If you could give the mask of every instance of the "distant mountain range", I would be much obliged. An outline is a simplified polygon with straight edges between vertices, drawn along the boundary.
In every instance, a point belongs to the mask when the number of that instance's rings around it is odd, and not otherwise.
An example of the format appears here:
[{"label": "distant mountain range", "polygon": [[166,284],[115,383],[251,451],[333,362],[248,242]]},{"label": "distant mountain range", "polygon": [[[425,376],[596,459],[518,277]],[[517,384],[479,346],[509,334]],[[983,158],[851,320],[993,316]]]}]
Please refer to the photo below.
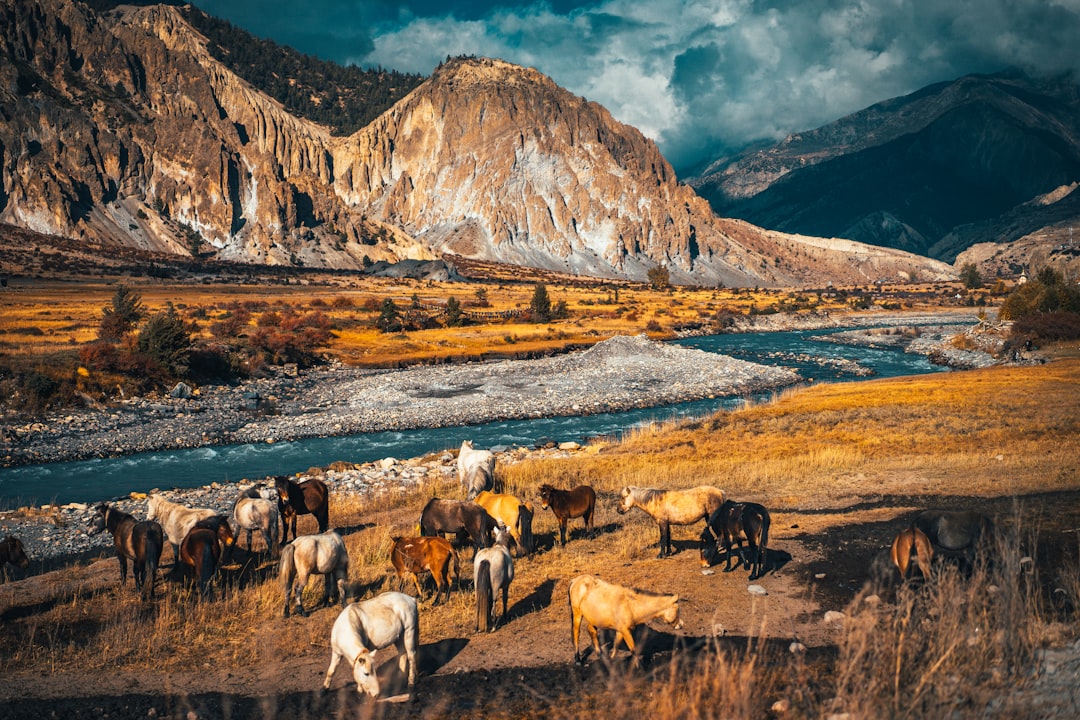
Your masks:
[{"label": "distant mountain range", "polygon": [[[1077,218],[1080,194],[1068,192],[1080,178],[1080,87],[1071,76],[1036,81],[1015,70],[994,75],[971,75],[877,104],[812,131],[792,135],[774,146],[754,149],[713,163],[702,175],[689,181],[717,212],[785,232],[844,237],[876,245],[897,248],[951,262],[968,247],[983,242],[1005,243]],[[1052,193],[1054,202],[1032,202]]]},{"label": "distant mountain range", "polygon": [[[276,90],[299,86],[309,100],[276,98],[236,73],[222,58],[244,56],[244,36],[230,31],[213,41],[192,24],[194,10],[173,5],[118,5],[96,0],[97,10],[71,0],[7,0],[0,10],[0,222],[105,248],[119,246],[228,261],[355,269],[380,261],[461,257],[601,277],[644,279],[649,269],[663,264],[675,282],[709,285],[817,285],[906,278],[937,280],[956,276],[949,265],[910,253],[843,240],[764,230],[747,222],[719,217],[691,187],[681,183],[653,143],[599,106],[567,92],[538,71],[484,58],[450,60],[397,100],[401,78],[351,78],[347,73],[319,82],[319,69],[290,56],[274,69]],[[374,119],[353,133],[344,132],[337,109],[325,123],[300,115],[325,102],[346,103],[369,97]]]}]

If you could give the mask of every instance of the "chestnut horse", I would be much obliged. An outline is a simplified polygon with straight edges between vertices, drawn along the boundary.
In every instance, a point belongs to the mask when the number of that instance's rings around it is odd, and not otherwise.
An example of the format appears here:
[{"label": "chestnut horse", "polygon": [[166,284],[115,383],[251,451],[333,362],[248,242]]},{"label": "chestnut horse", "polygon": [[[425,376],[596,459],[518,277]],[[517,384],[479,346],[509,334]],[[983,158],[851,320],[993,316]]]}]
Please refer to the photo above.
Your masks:
[{"label": "chestnut horse", "polygon": [[[724,572],[733,571],[731,546],[735,545],[740,558],[750,571],[750,580],[763,576],[768,542],[768,535],[771,519],[766,508],[758,503],[727,501],[710,515],[701,537],[701,562],[703,567],[711,566],[721,548],[726,552],[727,564]],[[751,561],[747,561],[743,553],[744,540],[753,554]]]},{"label": "chestnut horse", "polygon": [[282,547],[288,542],[290,525],[292,530],[293,539],[297,539],[296,528],[298,515],[312,514],[318,522],[319,533],[325,533],[328,528],[329,493],[326,484],[314,477],[298,483],[285,476],[275,476],[274,483],[278,496],[278,505],[283,533],[280,543]]},{"label": "chestnut horse", "polygon": [[662,558],[672,554],[670,535],[670,525],[689,525],[701,520],[708,522],[709,518],[726,500],[723,490],[710,486],[701,486],[684,490],[663,490],[633,487],[623,487],[620,493],[621,500],[617,510],[620,514],[624,514],[636,506],[658,522],[660,534],[660,551],[658,557]]},{"label": "chestnut horse", "polygon": [[195,581],[198,585],[202,596],[208,596],[210,583],[217,569],[222,553],[222,545],[215,530],[198,524],[190,530],[181,543],[177,566],[185,566],[191,569]]},{"label": "chestnut horse", "polygon": [[578,486],[568,491],[556,488],[548,484],[542,484],[539,489],[541,507],[552,511],[559,523],[560,531],[560,544],[565,547],[568,520],[579,517],[583,518],[586,531],[591,533],[593,529],[593,518],[595,509],[596,497],[595,491],[587,485]]},{"label": "chestnut horse", "polygon": [[929,580],[934,551],[931,542],[925,533],[913,526],[900,531],[891,546],[891,560],[900,572],[901,579],[907,580],[910,572],[915,566],[911,561],[913,554],[923,578]]},{"label": "chestnut horse", "polygon": [[7,563],[23,569],[29,568],[29,561],[22,543],[17,537],[9,536],[0,543],[0,584],[3,584],[8,578]]},{"label": "chestnut horse", "polygon": [[399,590],[403,589],[406,581],[411,578],[416,587],[418,598],[422,598],[423,594],[418,575],[424,572],[430,572],[436,584],[436,590],[433,605],[438,605],[444,591],[447,601],[449,600],[451,576],[460,580],[457,554],[449,542],[441,537],[422,537],[394,537],[391,553],[391,560],[399,580]]},{"label": "chestnut horse", "polygon": [[160,524],[151,520],[138,521],[132,516],[102,502],[95,508],[95,512],[87,526],[87,534],[93,535],[106,529],[112,534],[120,566],[121,586],[127,581],[127,559],[132,560],[136,590],[152,600],[156,574],[164,544],[164,533]]}]

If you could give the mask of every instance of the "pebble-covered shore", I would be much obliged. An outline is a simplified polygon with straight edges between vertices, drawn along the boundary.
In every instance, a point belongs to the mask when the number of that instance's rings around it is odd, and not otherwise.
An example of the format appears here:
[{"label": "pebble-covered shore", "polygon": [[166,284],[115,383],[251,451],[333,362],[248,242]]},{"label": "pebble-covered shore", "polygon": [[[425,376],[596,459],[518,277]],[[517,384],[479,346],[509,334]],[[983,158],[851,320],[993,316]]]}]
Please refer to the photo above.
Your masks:
[{"label": "pebble-covered shore", "polygon": [[138,452],[221,444],[278,441],[422,428],[453,427],[502,420],[586,414],[659,406],[709,397],[747,394],[797,383],[800,377],[788,369],[764,366],[690,348],[650,341],[643,336],[616,336],[583,351],[541,359],[417,367],[391,371],[363,370],[336,364],[299,373],[295,378],[284,373],[235,386],[206,386],[190,397],[135,398],[108,410],[74,412],[7,429],[0,439],[0,466],[127,455]]}]

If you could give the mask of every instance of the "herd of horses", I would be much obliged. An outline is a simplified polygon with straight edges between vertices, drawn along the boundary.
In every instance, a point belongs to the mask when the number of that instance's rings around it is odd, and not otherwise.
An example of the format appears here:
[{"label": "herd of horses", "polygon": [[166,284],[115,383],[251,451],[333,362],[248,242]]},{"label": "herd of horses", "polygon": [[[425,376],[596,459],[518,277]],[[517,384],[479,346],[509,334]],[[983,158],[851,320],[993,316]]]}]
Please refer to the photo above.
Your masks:
[{"label": "herd of horses", "polygon": [[[347,603],[349,555],[341,534],[329,528],[329,489],[318,477],[299,481],[283,476],[274,477],[272,486],[260,485],[242,491],[233,504],[231,518],[237,530],[246,530],[249,553],[254,532],[260,532],[271,556],[279,549],[278,577],[284,593],[283,615],[308,615],[301,596],[312,574],[325,576],[323,604],[341,603],[342,609],[331,631],[331,660],[323,685],[327,689],[342,658],[350,662],[358,691],[376,697],[381,693],[374,663],[375,652],[393,644],[399,651],[401,673],[407,674],[410,697],[415,684],[418,641],[418,601],[402,591],[410,581],[420,599],[425,595],[419,577],[430,573],[435,585],[433,605],[449,599],[453,580],[461,584],[458,548],[473,547],[473,586],[476,599],[476,632],[489,632],[506,623],[509,588],[514,578],[514,558],[534,552],[532,503],[510,494],[494,492],[494,455],[464,442],[459,453],[459,482],[467,499],[432,498],[420,512],[417,536],[392,538],[390,558],[399,588],[362,602]],[[136,589],[146,601],[154,597],[155,580],[166,538],[173,548],[174,570],[189,574],[203,595],[209,594],[217,568],[227,559],[236,541],[229,518],[209,509],[191,508],[152,493],[147,499],[147,518],[142,521],[106,503],[97,505],[86,530],[90,535],[107,530],[113,536],[123,586],[131,561]],[[658,523],[660,558],[672,555],[671,526],[704,523],[699,545],[700,565],[710,567],[726,559],[725,573],[743,566],[753,581],[769,572],[769,510],[757,503],[732,501],[717,487],[703,486],[682,490],[623,487],[615,510],[622,515],[636,507]],[[615,585],[588,574],[572,579],[568,592],[575,660],[583,661],[578,639],[584,623],[599,657],[598,629],[615,631],[610,657],[614,658],[621,639],[636,661],[633,628],[656,617],[680,628],[679,595],[650,592]],[[994,529],[990,519],[976,512],[925,511],[897,535],[890,549],[890,560],[900,580],[931,579],[935,563],[950,562],[970,569]],[[582,518],[586,536],[593,536],[597,493],[586,484],[564,490],[545,483],[537,491],[542,509],[551,511],[559,526],[559,546],[566,546],[568,521]],[[24,568],[30,565],[19,539],[10,537],[0,543],[0,583],[4,580],[8,562]],[[296,535],[297,515],[313,515],[320,532],[301,536]],[[497,595],[501,594],[501,614],[495,614]],[[279,521],[282,539],[276,542]]]}]

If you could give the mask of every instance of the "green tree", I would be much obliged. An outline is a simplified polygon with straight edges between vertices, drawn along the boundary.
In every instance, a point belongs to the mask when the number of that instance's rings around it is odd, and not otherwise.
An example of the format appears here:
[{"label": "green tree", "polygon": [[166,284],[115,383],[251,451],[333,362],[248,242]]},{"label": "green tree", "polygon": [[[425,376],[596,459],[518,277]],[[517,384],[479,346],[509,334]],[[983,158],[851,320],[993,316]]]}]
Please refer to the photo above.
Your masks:
[{"label": "green tree", "polygon": [[535,286],[534,291],[530,304],[530,312],[533,322],[539,323],[548,322],[552,319],[552,308],[550,298],[546,287],[543,283],[539,283]]},{"label": "green tree", "polygon": [[398,308],[391,298],[386,298],[382,303],[379,316],[376,320],[376,327],[385,333],[398,332],[402,329],[402,325]]},{"label": "green tree", "polygon": [[484,287],[480,287],[475,291],[476,303],[477,307],[488,307],[489,305],[487,295],[487,291]]},{"label": "green tree", "polygon": [[657,290],[667,288],[670,283],[670,275],[669,270],[665,267],[658,265],[648,270],[647,277],[652,288]]},{"label": "green tree", "polygon": [[141,296],[124,285],[120,285],[114,294],[111,305],[103,308],[98,335],[100,339],[115,342],[134,329],[147,314],[141,300]]},{"label": "green tree", "polygon": [[450,327],[455,327],[460,326],[463,322],[463,312],[461,303],[453,295],[447,300],[446,307],[446,325]]},{"label": "green tree", "polygon": [[180,377],[186,375],[193,344],[188,326],[179,315],[172,303],[168,303],[166,310],[152,314],[139,332],[136,342],[136,347],[140,353],[156,362],[161,368],[174,377]]},{"label": "green tree", "polygon": [[1057,312],[1080,313],[1080,287],[1068,282],[1062,273],[1048,267],[1039,272],[1036,278],[1016,287],[1003,301],[999,314],[1001,320],[1015,320],[1038,313],[1052,313]]},{"label": "green tree", "polygon": [[977,289],[982,287],[983,283],[982,278],[977,268],[973,263],[967,263],[961,268],[960,275],[960,279],[966,288],[971,289]]}]

